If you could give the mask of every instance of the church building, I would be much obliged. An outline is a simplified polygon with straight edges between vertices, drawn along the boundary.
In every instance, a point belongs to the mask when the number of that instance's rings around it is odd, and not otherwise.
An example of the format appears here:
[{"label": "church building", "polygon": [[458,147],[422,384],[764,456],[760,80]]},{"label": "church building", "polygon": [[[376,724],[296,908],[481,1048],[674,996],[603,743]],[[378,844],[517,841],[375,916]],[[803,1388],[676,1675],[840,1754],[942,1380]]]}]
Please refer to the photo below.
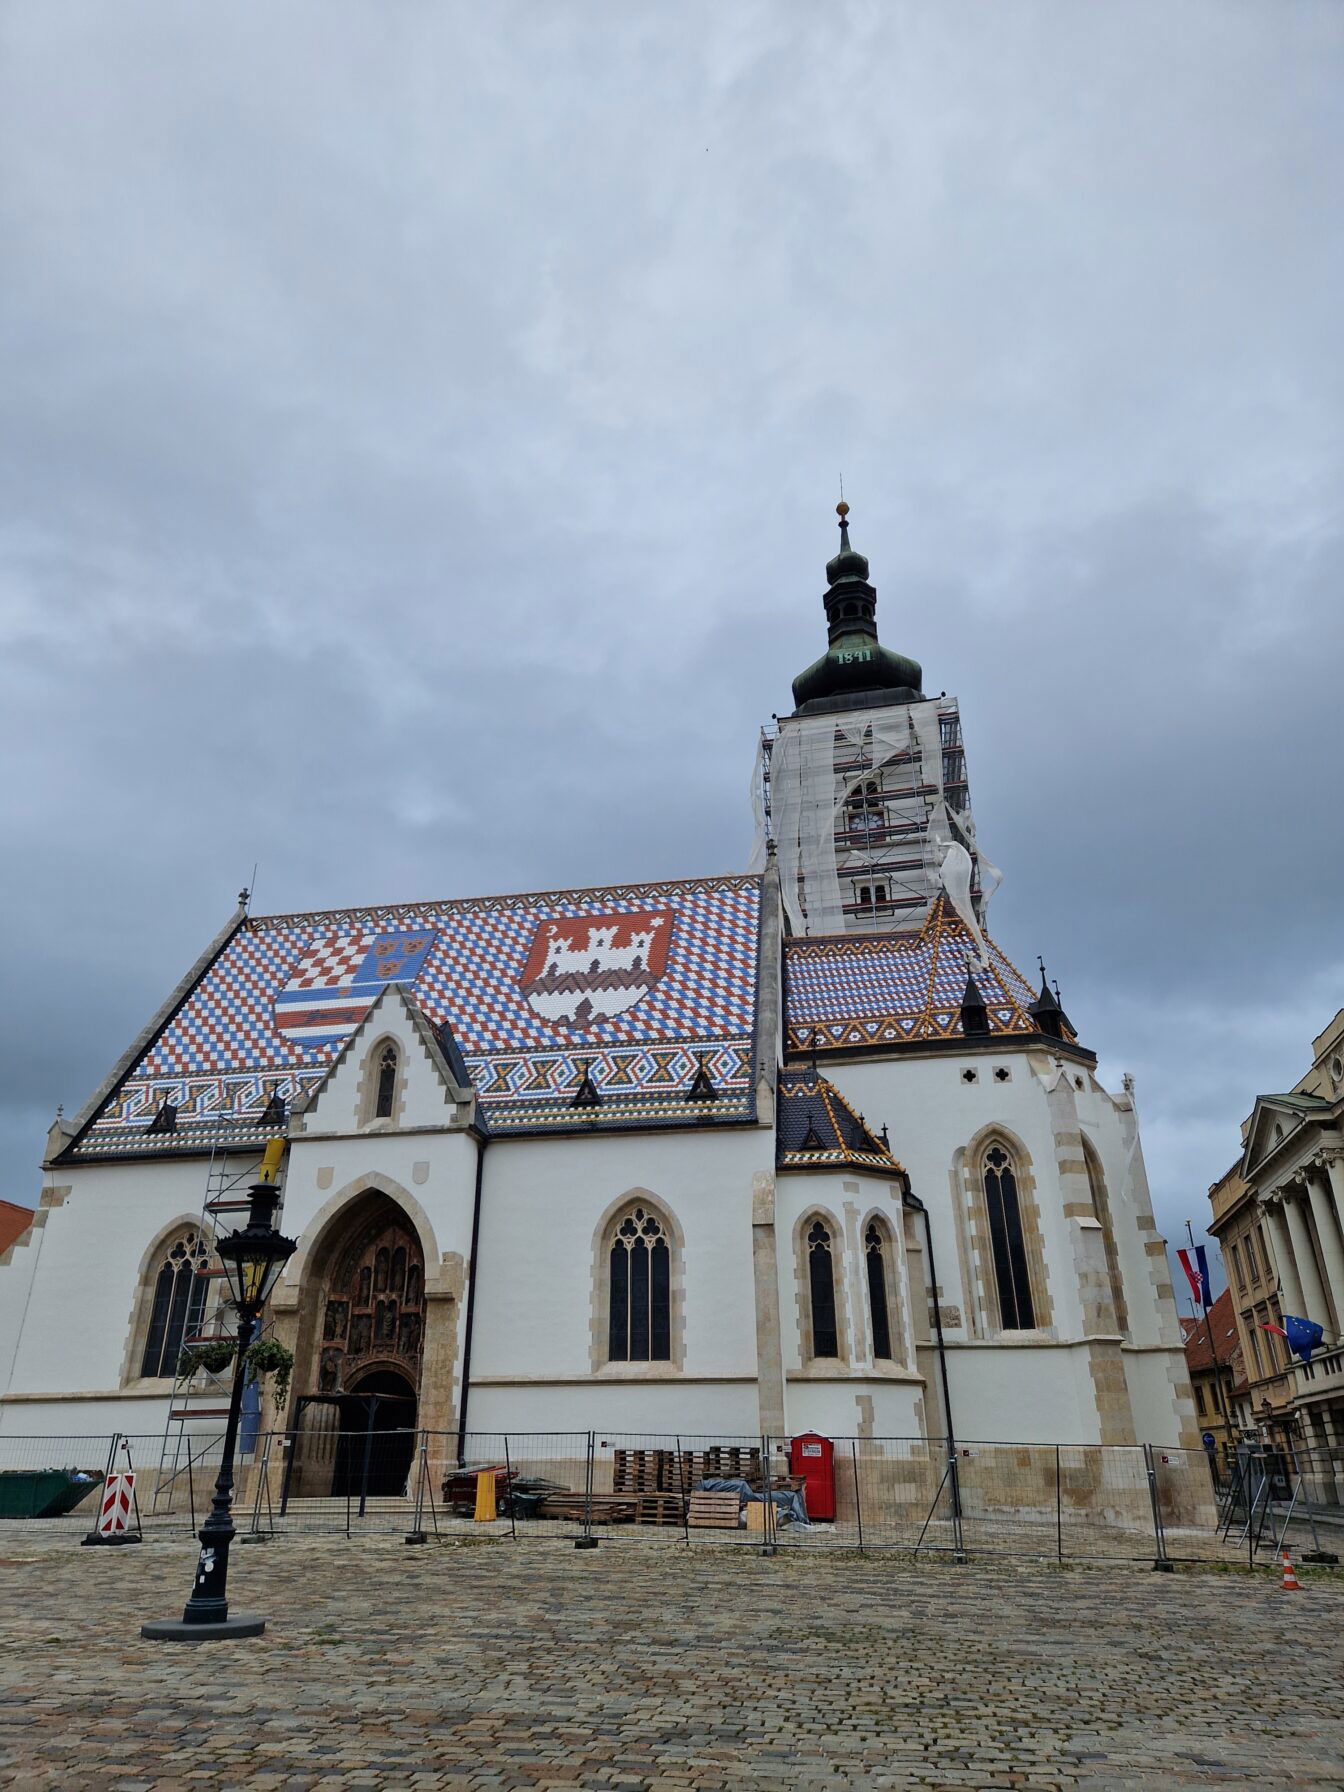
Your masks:
[{"label": "church building", "polygon": [[397,1425],[447,1434],[588,1431],[922,1439],[943,1434],[949,1410],[959,1440],[1189,1445],[1198,1441],[1163,1239],[1156,1232],[1130,1091],[1108,1092],[1055,986],[1020,973],[988,933],[987,909],[1000,874],[978,847],[957,700],[923,695],[921,666],[878,642],[875,590],[840,505],[840,549],[826,569],[827,650],[793,682],[794,709],[763,731],[757,755],[755,856],[748,870],[716,877],[260,916],[246,896],[78,1115],[52,1126],[33,1224],[0,1258],[0,1433],[66,1437],[219,1428],[217,1391],[177,1375],[183,1345],[228,1326],[212,1243],[241,1219],[264,1144],[284,1138],[282,1229],[299,1242],[266,1316],[296,1360],[286,1409],[256,1415],[275,1427],[315,1412],[356,1429],[373,1395]]}]

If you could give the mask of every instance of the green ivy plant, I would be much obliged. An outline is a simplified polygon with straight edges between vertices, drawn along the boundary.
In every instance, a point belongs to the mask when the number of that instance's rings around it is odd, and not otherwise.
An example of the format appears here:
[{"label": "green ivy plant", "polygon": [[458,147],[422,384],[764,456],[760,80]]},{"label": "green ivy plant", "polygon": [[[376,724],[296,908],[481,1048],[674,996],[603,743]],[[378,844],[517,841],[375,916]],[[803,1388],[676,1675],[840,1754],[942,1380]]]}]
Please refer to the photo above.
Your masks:
[{"label": "green ivy plant", "polygon": [[189,1378],[202,1368],[217,1375],[233,1361],[236,1345],[230,1339],[200,1343],[183,1348],[178,1360],[177,1369],[179,1378]]},{"label": "green ivy plant", "polygon": [[274,1338],[262,1338],[251,1344],[244,1354],[244,1362],[257,1378],[273,1373],[275,1377],[274,1392],[277,1412],[283,1412],[287,1401],[294,1362],[293,1352]]}]

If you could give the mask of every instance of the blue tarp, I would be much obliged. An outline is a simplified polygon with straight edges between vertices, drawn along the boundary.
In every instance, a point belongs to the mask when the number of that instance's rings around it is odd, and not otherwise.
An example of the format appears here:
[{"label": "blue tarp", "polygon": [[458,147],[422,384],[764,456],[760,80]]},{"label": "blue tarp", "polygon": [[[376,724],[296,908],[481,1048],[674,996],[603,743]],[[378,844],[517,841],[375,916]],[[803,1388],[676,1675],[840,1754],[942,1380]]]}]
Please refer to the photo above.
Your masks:
[{"label": "blue tarp", "polygon": [[[801,1492],[793,1489],[773,1489],[771,1495],[773,1502],[786,1520],[803,1527],[810,1528]],[[745,1479],[704,1478],[697,1485],[705,1491],[735,1491],[745,1499],[755,1502],[763,1502],[764,1495],[752,1489]]]}]

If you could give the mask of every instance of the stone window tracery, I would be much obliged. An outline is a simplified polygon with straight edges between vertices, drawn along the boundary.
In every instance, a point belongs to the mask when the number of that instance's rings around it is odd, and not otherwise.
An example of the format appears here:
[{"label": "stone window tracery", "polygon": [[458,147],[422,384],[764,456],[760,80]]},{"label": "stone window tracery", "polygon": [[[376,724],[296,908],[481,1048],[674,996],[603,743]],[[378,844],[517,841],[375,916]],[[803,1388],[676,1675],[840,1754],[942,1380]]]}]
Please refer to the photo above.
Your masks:
[{"label": "stone window tracery", "polygon": [[389,1118],[393,1117],[397,1080],[398,1056],[395,1046],[388,1044],[380,1054],[374,1114],[374,1118]]},{"label": "stone window tracery", "polygon": [[1017,1178],[1013,1161],[1000,1144],[990,1145],[982,1158],[982,1173],[1001,1328],[1008,1330],[1029,1330],[1035,1327],[1034,1308],[1018,1194]]},{"label": "stone window tracery", "polygon": [[839,1354],[838,1330],[835,1291],[835,1271],[830,1230],[819,1217],[814,1220],[806,1235],[808,1282],[811,1317],[812,1355],[821,1358],[836,1358]]},{"label": "stone window tracery", "polygon": [[613,1362],[671,1361],[671,1252],[667,1232],[660,1218],[650,1208],[639,1204],[627,1210],[614,1224],[609,1249],[609,1298],[608,1359]]},{"label": "stone window tracery", "polygon": [[889,1241],[875,1219],[871,1220],[865,1230],[864,1244],[872,1339],[873,1360],[891,1360],[893,1356],[891,1337],[891,1317],[889,1287]]},{"label": "stone window tracery", "polygon": [[146,1378],[174,1376],[184,1340],[200,1330],[204,1316],[209,1280],[197,1271],[207,1268],[211,1249],[194,1230],[179,1236],[162,1254],[153,1275],[153,1293],[139,1373]]}]

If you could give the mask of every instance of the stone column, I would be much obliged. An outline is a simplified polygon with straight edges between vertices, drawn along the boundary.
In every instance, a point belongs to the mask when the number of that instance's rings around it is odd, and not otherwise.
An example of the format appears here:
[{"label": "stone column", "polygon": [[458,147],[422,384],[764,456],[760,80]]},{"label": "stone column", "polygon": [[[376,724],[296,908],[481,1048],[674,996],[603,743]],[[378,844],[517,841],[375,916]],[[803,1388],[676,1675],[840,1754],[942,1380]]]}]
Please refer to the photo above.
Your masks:
[{"label": "stone column", "polygon": [[1263,1203],[1263,1211],[1271,1238],[1280,1287],[1280,1294],[1284,1312],[1300,1313],[1303,1303],[1302,1287],[1298,1277],[1284,1211],[1285,1199],[1283,1192],[1275,1189]]},{"label": "stone column", "polygon": [[1314,1162],[1306,1168],[1307,1186],[1323,1261],[1328,1295],[1332,1309],[1337,1337],[1344,1321],[1344,1243],[1331,1199],[1324,1162]]},{"label": "stone column", "polygon": [[783,1436],[786,1424],[784,1376],[776,1226],[776,1193],[774,1177],[763,1170],[753,1175],[752,1212],[753,1275],[757,1349],[758,1419],[762,1435]]},{"label": "stone column", "polygon": [[1285,1215],[1297,1268],[1301,1294],[1306,1307],[1297,1309],[1297,1316],[1314,1320],[1323,1324],[1329,1323],[1329,1311],[1311,1240],[1307,1218],[1299,1191],[1290,1188],[1285,1194]]}]

